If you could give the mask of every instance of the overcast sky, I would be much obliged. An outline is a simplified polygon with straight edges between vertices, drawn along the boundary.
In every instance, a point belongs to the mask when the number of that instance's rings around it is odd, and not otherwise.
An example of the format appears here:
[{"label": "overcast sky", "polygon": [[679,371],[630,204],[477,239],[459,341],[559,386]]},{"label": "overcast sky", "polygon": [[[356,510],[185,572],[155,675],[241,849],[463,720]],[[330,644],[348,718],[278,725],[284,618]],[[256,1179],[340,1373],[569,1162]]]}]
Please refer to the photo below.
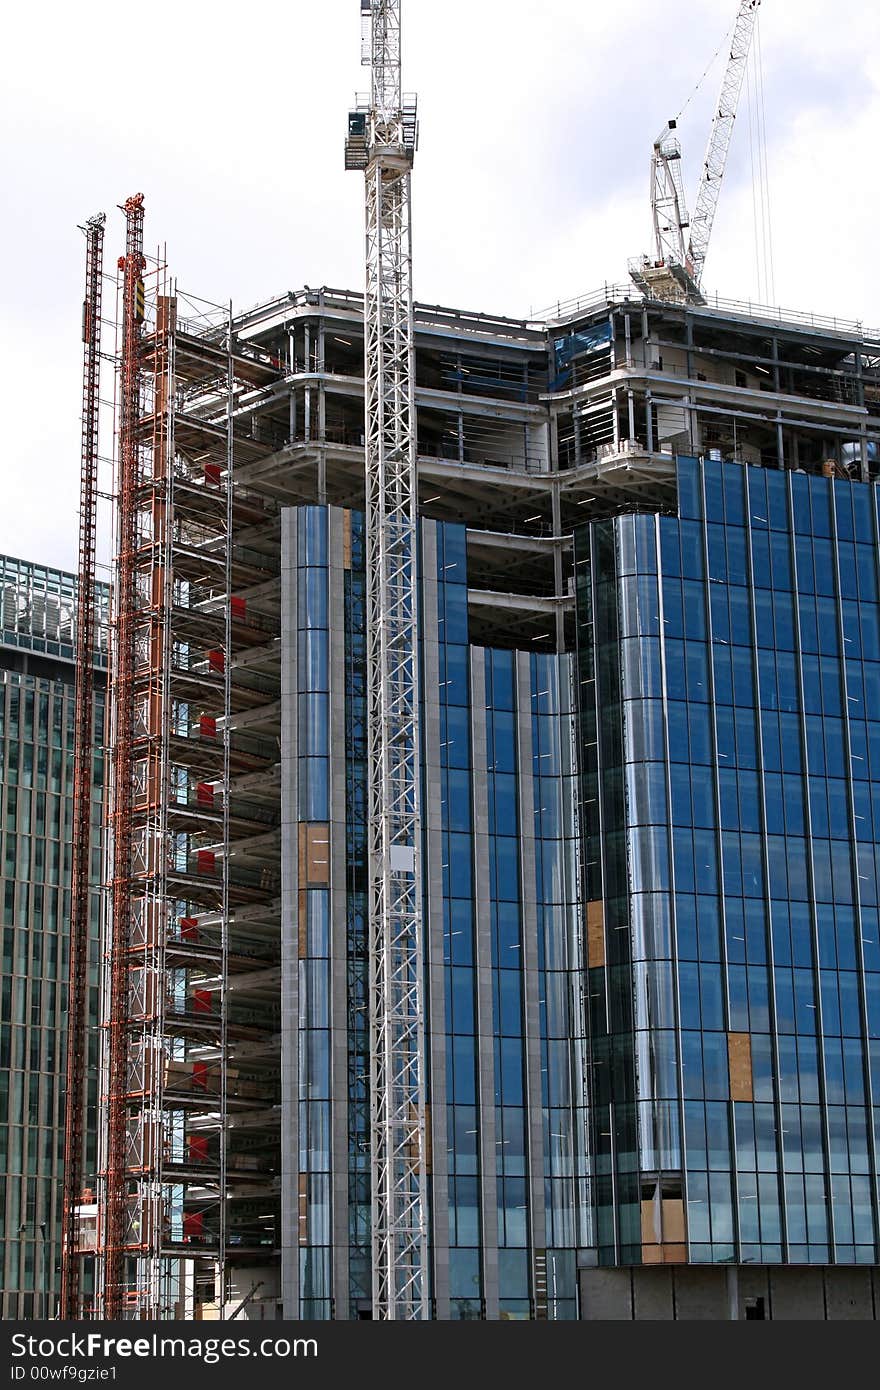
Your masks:
[{"label": "overcast sky", "polygon": [[[48,1],[10,6],[6,16],[0,171],[3,191],[0,368],[3,428],[0,552],[75,569],[77,546],[83,239],[76,226],[96,210],[108,212],[107,267],[123,249],[123,218],[116,206],[136,190],[146,194],[146,246],[163,245],[182,289],[243,308],[302,284],[362,287],[362,179],[342,169],[346,116],[354,91],[364,88],[357,0],[152,1],[149,6]],[[421,142],[414,178],[414,292],[427,301],[519,316],[625,276],[628,257],[649,249],[648,168],[652,139],[689,97],[734,19],[736,0],[425,0],[404,0],[405,86],[420,93]],[[869,0],[763,0],[761,26],[777,303],[880,324],[876,247],[880,215],[876,155],[880,113],[880,7]],[[706,287],[725,296],[758,299],[749,108],[744,95],[705,276]],[[689,197],[693,198],[723,64],[719,60],[686,110],[680,127]]]}]

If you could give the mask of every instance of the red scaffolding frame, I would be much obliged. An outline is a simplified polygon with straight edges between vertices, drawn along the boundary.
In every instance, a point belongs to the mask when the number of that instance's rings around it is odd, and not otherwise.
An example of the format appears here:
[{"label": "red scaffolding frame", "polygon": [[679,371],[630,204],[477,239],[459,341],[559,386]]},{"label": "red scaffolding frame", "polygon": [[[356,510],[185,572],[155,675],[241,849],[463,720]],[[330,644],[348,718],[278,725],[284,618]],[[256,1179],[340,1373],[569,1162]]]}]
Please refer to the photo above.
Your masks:
[{"label": "red scaffolding frame", "polygon": [[121,267],[123,274],[122,344],[119,399],[118,520],[118,549],[114,622],[112,773],[112,869],[111,894],[112,931],[107,1029],[106,1105],[108,1117],[104,1175],[103,1229],[99,1238],[103,1256],[103,1318],[112,1319],[122,1316],[125,1287],[125,1261],[127,1210],[126,1147],[126,1103],[128,1052],[129,943],[131,930],[131,882],[133,781],[135,635],[137,523],[137,493],[139,482],[138,430],[140,417],[142,361],[141,326],[144,316],[143,194],[136,194],[125,201],[126,251]]}]

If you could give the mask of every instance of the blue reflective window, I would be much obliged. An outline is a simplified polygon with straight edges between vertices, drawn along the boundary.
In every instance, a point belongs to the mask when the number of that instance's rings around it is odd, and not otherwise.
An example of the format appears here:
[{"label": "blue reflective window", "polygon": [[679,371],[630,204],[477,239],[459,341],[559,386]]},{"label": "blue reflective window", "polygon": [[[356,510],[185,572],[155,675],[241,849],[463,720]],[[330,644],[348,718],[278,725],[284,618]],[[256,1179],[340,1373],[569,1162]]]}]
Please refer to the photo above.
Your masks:
[{"label": "blue reflective window", "polygon": [[707,1033],[703,1034],[703,1059],[705,1094],[707,1099],[725,1100],[729,1099],[728,1058],[728,1042],[726,1033]]},{"label": "blue reflective window", "polygon": [[298,624],[300,628],[327,628],[329,624],[328,609],[328,572],[324,569],[311,568],[298,570],[297,600],[298,604]]},{"label": "blue reflective window", "polygon": [[726,534],[727,548],[727,572],[728,582],[732,585],[745,585],[748,580],[748,561],[746,539],[745,533],[738,529],[728,529]]},{"label": "blue reflective window", "polygon": [[706,514],[707,520],[711,522],[724,522],[724,505],[721,470],[721,465],[714,461],[704,463],[704,479]]},{"label": "blue reflective window", "polygon": [[873,544],[869,545],[858,544],[856,548],[856,562],[858,574],[858,584],[859,594],[863,602],[877,603],[878,599],[877,574],[876,556]]},{"label": "blue reflective window", "polygon": [[300,755],[311,757],[329,756],[329,696],[322,694],[306,694],[299,697],[299,710],[298,733]]},{"label": "blue reflective window", "polygon": [[[792,590],[793,584],[790,544],[788,536],[783,534],[771,534],[771,559],[773,588],[779,590]],[[801,578],[799,569],[799,584]]]},{"label": "blue reflective window", "polygon": [[499,650],[487,650],[486,655],[487,680],[490,684],[490,703],[493,710],[514,710],[513,661],[511,653]]},{"label": "blue reflective window", "polygon": [[677,466],[679,515],[684,519],[699,520],[702,514],[702,494],[699,462],[695,459],[679,457]]},{"label": "blue reflective window", "polygon": [[297,518],[297,558],[299,567],[312,566],[328,566],[328,545],[329,519],[327,509],[323,507],[305,506],[298,509]]},{"label": "blue reflective window", "polygon": [[[471,823],[471,794],[470,775],[467,769],[449,768],[443,775],[446,804],[445,808],[448,828],[454,831],[469,831]],[[513,808],[515,817],[515,800],[513,800]]]},{"label": "blue reflective window", "polygon": [[722,466],[722,482],[724,497],[725,520],[729,526],[743,526],[745,522],[745,469],[741,464],[727,463]]},{"label": "blue reflective window", "polygon": [[789,524],[788,493],[788,474],[771,470],[761,470],[765,475],[767,492],[768,518],[771,529],[776,530],[787,531]]},{"label": "blue reflective window", "polygon": [[752,565],[756,601],[760,598],[769,599],[770,595],[768,591],[771,581],[771,559],[770,536],[767,530],[759,526],[752,529],[751,537]]}]

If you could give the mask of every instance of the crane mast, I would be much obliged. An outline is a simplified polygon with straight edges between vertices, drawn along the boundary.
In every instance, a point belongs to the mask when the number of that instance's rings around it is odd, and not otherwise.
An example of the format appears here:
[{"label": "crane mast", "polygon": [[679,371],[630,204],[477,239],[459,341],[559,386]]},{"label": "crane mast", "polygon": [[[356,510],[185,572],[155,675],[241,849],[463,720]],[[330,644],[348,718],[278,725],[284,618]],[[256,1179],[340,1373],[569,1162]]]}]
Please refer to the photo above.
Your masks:
[{"label": "crane mast", "polygon": [[417,1320],[428,1317],[428,1299],[421,846],[419,794],[420,756],[417,602],[417,494],[411,236],[411,172],[417,140],[416,100],[403,95],[401,83],[401,0],[361,0],[364,63],[371,68],[371,91],[350,115],[345,167],[364,170],[366,219],[365,355],[369,914],[369,952],[372,1287],[374,1319]]},{"label": "crane mast", "polygon": [[91,908],[92,801],[95,689],[94,655],[97,644],[96,581],[96,535],[98,483],[103,246],[106,218],[103,213],[92,216],[82,228],[86,239],[86,277],[82,333],[84,346],[77,622],[73,814],[66,1106],[65,1113],[64,1183],[60,1317],[75,1320],[80,1314],[81,1260],[76,1208],[82,1200],[83,1155],[86,1100],[84,1089],[87,1055],[89,944]]}]

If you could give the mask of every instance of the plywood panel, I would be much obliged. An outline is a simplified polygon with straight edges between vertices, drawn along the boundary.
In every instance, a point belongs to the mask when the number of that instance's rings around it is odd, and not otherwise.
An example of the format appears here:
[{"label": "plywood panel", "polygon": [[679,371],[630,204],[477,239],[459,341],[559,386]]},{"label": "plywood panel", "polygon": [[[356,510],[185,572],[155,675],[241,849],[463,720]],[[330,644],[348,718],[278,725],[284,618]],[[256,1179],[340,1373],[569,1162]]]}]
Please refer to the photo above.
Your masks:
[{"label": "plywood panel", "polygon": [[345,570],[350,570],[352,566],[351,515],[351,510],[345,509],[342,514],[343,534],[343,566]]},{"label": "plywood panel", "polygon": [[308,883],[318,885],[328,885],[330,877],[329,864],[329,829],[327,825],[310,824],[308,828],[307,843],[307,862],[306,867]]},{"label": "plywood panel", "polygon": [[660,1210],[657,1203],[653,1199],[641,1201],[641,1236],[643,1246],[650,1246],[659,1245],[662,1241],[662,1232],[660,1228]]},{"label": "plywood panel", "polygon": [[307,885],[328,886],[330,877],[329,866],[330,855],[329,850],[330,841],[328,825],[319,823],[299,823],[298,854],[299,886],[302,891]]},{"label": "plywood panel", "polygon": [[588,903],[587,912],[588,963],[591,968],[602,967],[606,964],[605,941],[604,900],[599,900]]},{"label": "plywood panel", "polygon": [[730,1089],[731,1100],[752,1102],[754,1098],[751,1044],[750,1034],[741,1033],[728,1033],[728,1042]]},{"label": "plywood panel", "polygon": [[663,1262],[666,1264],[687,1264],[687,1246],[683,1244],[667,1244],[662,1247],[663,1253]]},{"label": "plywood panel", "polygon": [[684,1210],[684,1204],[682,1198],[665,1198],[662,1202],[662,1216],[663,1238],[665,1243],[680,1244],[686,1242]]}]

